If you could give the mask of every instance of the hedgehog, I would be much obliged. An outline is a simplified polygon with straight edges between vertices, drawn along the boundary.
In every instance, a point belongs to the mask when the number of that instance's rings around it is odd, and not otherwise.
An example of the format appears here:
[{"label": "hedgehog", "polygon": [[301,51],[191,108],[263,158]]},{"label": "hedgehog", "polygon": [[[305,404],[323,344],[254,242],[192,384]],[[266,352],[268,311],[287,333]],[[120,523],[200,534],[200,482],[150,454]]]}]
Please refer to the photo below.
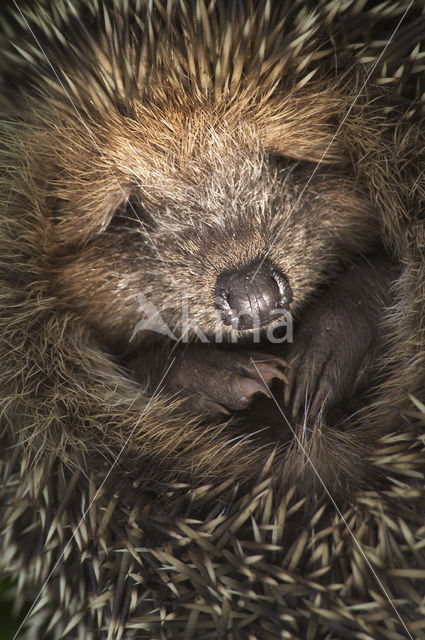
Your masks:
[{"label": "hedgehog", "polygon": [[424,624],[424,375],[422,211],[425,193],[423,164],[424,4],[399,0],[382,5],[360,2],[177,0],[39,0],[13,8],[3,26],[0,105],[1,317],[2,575],[10,575],[17,609],[32,598],[18,633],[29,638],[256,638],[422,638]]}]

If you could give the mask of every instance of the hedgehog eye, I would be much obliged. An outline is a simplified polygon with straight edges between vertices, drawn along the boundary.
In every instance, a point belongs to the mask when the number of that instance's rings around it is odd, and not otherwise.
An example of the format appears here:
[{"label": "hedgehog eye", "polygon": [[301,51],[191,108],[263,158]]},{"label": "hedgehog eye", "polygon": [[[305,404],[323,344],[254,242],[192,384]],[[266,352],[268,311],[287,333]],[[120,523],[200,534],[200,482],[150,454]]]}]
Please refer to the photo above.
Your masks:
[{"label": "hedgehog eye", "polygon": [[267,154],[267,158],[269,166],[276,169],[281,170],[289,170],[299,165],[299,161],[287,157],[281,154],[275,152]]},{"label": "hedgehog eye", "polygon": [[152,215],[147,210],[141,201],[139,197],[135,195],[131,195],[124,200],[115,212],[109,225],[108,230],[115,230],[132,231],[141,233],[145,232],[149,233],[153,230],[155,226]]}]

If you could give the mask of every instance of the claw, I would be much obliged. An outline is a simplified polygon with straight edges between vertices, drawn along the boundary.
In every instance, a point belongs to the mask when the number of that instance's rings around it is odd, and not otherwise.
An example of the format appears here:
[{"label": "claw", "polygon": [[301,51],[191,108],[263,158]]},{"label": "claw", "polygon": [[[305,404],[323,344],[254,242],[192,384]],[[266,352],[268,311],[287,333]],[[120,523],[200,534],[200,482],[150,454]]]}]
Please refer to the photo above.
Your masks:
[{"label": "claw", "polygon": [[293,418],[296,418],[299,412],[300,408],[304,401],[306,397],[306,387],[304,383],[298,385],[295,392],[293,404],[292,413]]},{"label": "claw", "polygon": [[256,372],[268,383],[273,379],[277,378],[287,383],[287,377],[283,371],[281,371],[274,366],[260,361],[253,361]]},{"label": "claw", "polygon": [[291,368],[291,364],[284,359],[273,355],[267,354],[260,352],[255,352],[255,359],[251,358],[251,360],[257,364],[268,363],[273,363],[278,366],[285,368]]},{"label": "claw", "polygon": [[224,406],[219,403],[209,399],[205,398],[202,402],[199,403],[200,407],[207,413],[213,415],[220,413],[226,415],[231,415],[229,410],[227,410]]},{"label": "claw", "polygon": [[282,381],[286,384],[288,384],[289,380],[287,375],[284,373],[278,370],[278,373],[273,376],[276,378],[277,378]]},{"label": "claw", "polygon": [[270,399],[271,395],[266,386],[262,383],[254,379],[250,378],[243,378],[242,380],[238,381],[238,385],[246,399],[248,399],[254,395],[255,393],[260,392],[264,394]]},{"label": "claw", "polygon": [[294,368],[291,368],[291,370],[288,375],[284,392],[284,401],[285,407],[289,405],[292,393],[296,375],[296,372]]},{"label": "claw", "polygon": [[333,394],[331,389],[325,394],[321,388],[316,393],[312,405],[310,414],[315,417],[319,416],[324,406],[328,404],[328,402],[332,402]]}]

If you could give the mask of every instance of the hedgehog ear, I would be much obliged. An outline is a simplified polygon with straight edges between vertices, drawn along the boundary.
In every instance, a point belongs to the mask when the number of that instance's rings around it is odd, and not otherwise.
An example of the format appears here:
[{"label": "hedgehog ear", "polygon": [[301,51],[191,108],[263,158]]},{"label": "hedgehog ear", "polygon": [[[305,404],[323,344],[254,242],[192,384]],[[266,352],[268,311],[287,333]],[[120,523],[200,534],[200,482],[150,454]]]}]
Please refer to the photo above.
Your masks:
[{"label": "hedgehog ear", "polygon": [[346,113],[346,99],[334,91],[321,90],[297,95],[289,93],[285,96],[279,96],[271,110],[271,115],[264,118],[260,124],[260,136],[263,147],[267,153],[277,154],[290,158],[314,162],[337,163],[347,164],[348,159],[340,132],[342,123]]},{"label": "hedgehog ear", "polygon": [[327,139],[317,139],[315,144],[306,140],[297,140],[293,142],[286,137],[279,144],[278,140],[264,146],[266,153],[291,159],[324,164],[331,164],[346,165],[349,163],[349,159],[338,146],[334,141],[330,135]]},{"label": "hedgehog ear", "polygon": [[330,127],[318,129],[311,127],[306,123],[297,130],[289,123],[284,123],[279,127],[275,127],[266,131],[262,138],[262,144],[266,153],[304,161],[321,163],[346,165],[349,161],[349,159],[342,144],[337,132],[337,128],[334,130]]},{"label": "hedgehog ear", "polygon": [[92,237],[100,233],[106,229],[117,211],[128,197],[130,190],[122,186],[121,190],[95,191],[82,194],[77,193],[73,190],[71,194],[67,189],[60,189],[54,196],[49,198],[48,206],[58,242],[66,244],[84,244]]}]

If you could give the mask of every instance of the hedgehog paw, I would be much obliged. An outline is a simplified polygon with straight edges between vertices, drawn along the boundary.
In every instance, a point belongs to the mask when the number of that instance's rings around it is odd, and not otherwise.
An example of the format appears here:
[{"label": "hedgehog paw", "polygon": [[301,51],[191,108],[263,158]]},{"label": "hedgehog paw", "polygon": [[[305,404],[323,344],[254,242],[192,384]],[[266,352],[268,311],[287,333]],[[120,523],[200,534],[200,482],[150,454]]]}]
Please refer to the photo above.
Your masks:
[{"label": "hedgehog paw", "polygon": [[282,370],[287,364],[283,359],[266,354],[246,351],[225,351],[192,346],[185,349],[180,349],[164,381],[166,390],[175,392],[180,390],[187,399],[187,404],[198,411],[211,414],[222,413],[228,414],[232,410],[238,410],[243,409],[249,405],[254,395],[261,392],[270,397],[269,385],[274,378],[286,381],[286,377]]},{"label": "hedgehog paw", "polygon": [[301,407],[305,406],[305,413],[313,420],[325,413],[328,408],[353,395],[359,385],[371,356],[372,335],[370,327],[362,316],[349,315],[343,311],[339,312],[319,304],[307,317],[296,334],[294,343],[288,357],[292,367],[288,370],[288,383],[285,389],[284,402],[286,406],[290,406],[292,400],[292,413],[295,418],[300,412]]}]

